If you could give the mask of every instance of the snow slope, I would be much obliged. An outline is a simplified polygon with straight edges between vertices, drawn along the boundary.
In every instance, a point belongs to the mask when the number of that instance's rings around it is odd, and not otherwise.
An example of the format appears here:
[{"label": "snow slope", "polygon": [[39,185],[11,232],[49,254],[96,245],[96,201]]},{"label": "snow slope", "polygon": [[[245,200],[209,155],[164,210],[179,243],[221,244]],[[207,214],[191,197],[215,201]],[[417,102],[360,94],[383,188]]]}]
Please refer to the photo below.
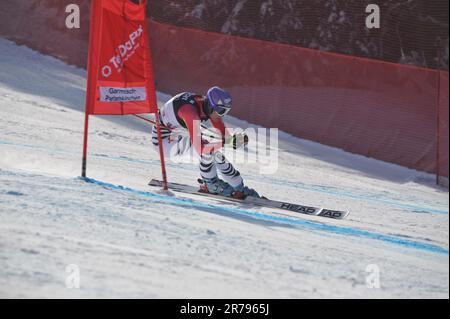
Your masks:
[{"label": "snow slope", "polygon": [[[91,117],[88,168],[89,182],[80,179],[84,114],[85,72],[0,38],[0,284],[0,297],[49,297],[244,298],[372,298],[449,297],[449,247],[448,191],[433,186],[433,176],[306,141],[281,133],[279,147],[279,169],[275,175],[260,175],[258,165],[238,165],[248,185],[275,199],[348,210],[352,213],[346,221],[281,214],[271,209],[249,207],[181,194],[171,197],[161,195],[158,190],[146,186],[150,178],[160,178],[159,156],[151,149],[150,124],[132,117]],[[196,166],[168,163],[170,181],[193,184],[198,176]],[[67,265],[79,266],[80,289],[66,289]],[[380,288],[369,288],[366,281],[378,268]],[[230,117],[229,125],[244,127],[249,124]],[[169,97],[159,93],[160,103]]]}]

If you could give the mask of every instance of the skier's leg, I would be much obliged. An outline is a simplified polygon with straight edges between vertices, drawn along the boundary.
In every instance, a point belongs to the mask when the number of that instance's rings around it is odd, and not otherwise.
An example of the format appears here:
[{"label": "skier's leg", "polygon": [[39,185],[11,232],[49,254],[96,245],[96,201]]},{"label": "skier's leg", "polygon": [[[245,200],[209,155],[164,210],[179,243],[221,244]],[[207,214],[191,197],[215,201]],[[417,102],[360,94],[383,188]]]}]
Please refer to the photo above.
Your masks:
[{"label": "skier's leg", "polygon": [[[163,128],[161,128],[161,133],[163,149],[165,157],[174,156],[180,156],[186,154],[191,148],[191,144],[190,140],[188,136],[178,135],[173,135],[171,131]],[[159,153],[159,144],[157,130],[156,126],[153,126],[152,131],[152,144]]]},{"label": "skier's leg", "polygon": [[[165,156],[181,156],[191,151],[195,152],[199,159],[199,167],[201,176],[208,188],[208,192],[225,196],[231,196],[235,189],[227,183],[218,178],[216,166],[213,155],[205,155],[199,156],[192,147],[192,145],[189,136],[177,135],[179,136],[173,136],[169,130],[161,128],[162,143]],[[152,130],[152,143],[159,152],[159,146],[157,130],[155,125]]]},{"label": "skier's leg", "polygon": [[239,171],[237,171],[234,167],[225,157],[221,152],[215,152],[214,157],[218,172],[221,174],[222,178],[234,188],[243,183],[243,180],[241,176]]},{"label": "skier's leg", "polygon": [[[244,186],[242,178],[239,172],[235,170],[231,163],[226,160],[222,153],[218,152],[214,154],[205,154],[199,157],[199,167],[201,176],[207,186],[210,193],[223,195],[224,196],[230,196],[236,192],[240,192],[246,196],[259,196],[255,191]],[[161,129],[161,134],[163,146],[165,156],[181,156],[192,150],[194,151],[189,136],[178,135],[173,136],[172,131],[162,128]],[[152,143],[159,153],[159,144],[156,126],[152,127]],[[218,170],[224,179],[222,181],[218,176]]]},{"label": "skier's leg", "polygon": [[234,190],[236,195],[244,197],[247,196],[260,197],[258,193],[254,190],[245,186],[240,172],[235,169],[233,165],[229,162],[221,152],[216,152],[214,157],[218,171],[226,182],[232,186]]},{"label": "skier's leg", "polygon": [[219,194],[225,196],[230,196],[234,193],[234,188],[227,183],[222,180],[218,178],[217,170],[217,166],[214,160],[214,154],[204,154],[199,157],[199,162],[200,174],[203,180],[207,187],[207,192],[214,194]]},{"label": "skier's leg", "polygon": [[200,174],[202,179],[205,180],[216,178],[217,178],[217,168],[213,158],[213,155],[209,154],[204,154],[199,158],[199,162]]}]

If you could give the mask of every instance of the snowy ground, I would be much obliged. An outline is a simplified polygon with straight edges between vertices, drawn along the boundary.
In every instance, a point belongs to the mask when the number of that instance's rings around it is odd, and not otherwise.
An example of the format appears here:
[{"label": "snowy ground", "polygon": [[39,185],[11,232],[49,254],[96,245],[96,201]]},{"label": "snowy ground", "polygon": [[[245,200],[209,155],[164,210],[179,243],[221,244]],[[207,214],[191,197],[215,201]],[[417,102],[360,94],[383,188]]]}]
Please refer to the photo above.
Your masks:
[{"label": "snowy ground", "polygon": [[[152,150],[148,123],[129,117],[91,117],[88,174],[94,180],[89,184],[77,177],[80,173],[84,116],[85,72],[7,41],[0,39],[0,293],[0,297],[13,298],[47,297],[246,298],[372,298],[449,297],[449,247],[448,191],[433,186],[433,176],[344,152],[339,150],[280,134],[278,171],[275,175],[261,176],[257,165],[238,165],[248,184],[271,198],[348,210],[352,213],[346,221],[336,221],[315,217],[277,215],[274,210],[239,206],[191,196],[166,197],[146,185],[150,178],[160,178],[158,155]],[[195,166],[168,164],[169,178],[173,181],[193,184],[198,174]],[[79,266],[80,289],[66,289],[67,265]],[[367,278],[375,279],[374,269],[379,269],[379,289],[368,288]],[[240,120],[230,119],[232,125],[245,125]],[[159,98],[162,103],[168,97],[161,94]]]}]

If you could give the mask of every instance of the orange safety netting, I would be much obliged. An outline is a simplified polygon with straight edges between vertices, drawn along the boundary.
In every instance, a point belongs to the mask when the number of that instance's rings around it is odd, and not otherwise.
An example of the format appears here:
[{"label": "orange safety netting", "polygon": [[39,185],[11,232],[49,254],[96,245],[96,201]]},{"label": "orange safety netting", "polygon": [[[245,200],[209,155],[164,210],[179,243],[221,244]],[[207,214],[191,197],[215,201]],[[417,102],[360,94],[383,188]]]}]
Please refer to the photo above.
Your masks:
[{"label": "orange safety netting", "polygon": [[438,121],[439,119],[438,147],[438,176],[442,176],[447,177],[449,176],[449,80],[448,73],[442,71],[440,81],[439,108]]},{"label": "orange safety netting", "polygon": [[[342,148],[348,151],[430,172],[436,172],[437,123],[439,72],[433,70],[407,66],[329,53],[297,47],[173,26],[152,21],[150,25],[157,88],[163,92],[172,93],[184,91],[204,92],[209,86],[216,84],[231,90],[236,105],[231,115],[268,127],[275,127],[299,137]],[[441,86],[442,104],[448,103],[448,86]],[[441,166],[448,165],[448,154],[441,154]],[[448,126],[448,118],[441,117],[442,127]],[[446,132],[441,131],[441,140],[448,138],[448,128]]]},{"label": "orange safety netting", "polygon": [[[206,19],[199,18],[195,10],[186,15],[186,8],[164,1],[151,1],[149,9],[160,10],[149,14],[165,24],[150,20],[150,30],[157,90],[169,93],[184,91],[204,92],[211,85],[218,84],[230,90],[236,102],[232,115],[269,127],[276,127],[300,137],[316,141],[368,156],[422,170],[448,176],[448,72],[400,65],[346,55],[333,54],[296,46],[250,39],[252,28],[239,28],[230,33],[248,36],[245,38],[179,27],[174,25],[204,26],[199,29],[221,31],[227,22],[231,24],[256,21],[236,16],[224,17],[220,21],[209,15],[208,8],[192,7],[202,9]],[[0,35],[81,66],[86,66],[89,0],[31,0],[19,3],[5,2],[0,4]],[[396,32],[383,32],[384,50],[397,50],[395,54],[383,55],[387,60],[398,62],[398,40],[402,43],[406,56],[423,49],[425,65],[432,67],[449,62],[444,50],[448,48],[448,11],[423,0],[420,7],[399,11],[390,11],[387,22],[396,24],[399,13],[402,19]],[[316,23],[326,25],[331,7],[320,10],[302,9],[304,27],[291,32],[301,40],[314,34]],[[67,30],[64,25],[65,4],[78,3],[83,13],[81,30]],[[340,36],[357,29],[362,20],[332,32],[334,44],[340,44]],[[267,40],[278,29],[276,15],[269,19],[256,22],[267,27]],[[347,6],[345,13],[359,12],[359,2],[336,1],[338,13],[341,5]],[[419,19],[422,12],[428,14],[431,9],[439,13],[429,15],[446,20],[447,24],[443,29],[436,19]],[[437,63],[435,52],[444,47],[442,63]],[[419,23],[412,23],[407,15],[417,13]],[[218,27],[214,28],[207,21],[218,21]],[[440,37],[444,42],[441,48],[435,43]],[[247,6],[258,6],[252,1],[246,1]],[[282,33],[280,43],[286,40]],[[182,1],[193,4],[197,1]],[[334,52],[344,52],[338,48]],[[247,14],[245,10],[239,14]]]}]

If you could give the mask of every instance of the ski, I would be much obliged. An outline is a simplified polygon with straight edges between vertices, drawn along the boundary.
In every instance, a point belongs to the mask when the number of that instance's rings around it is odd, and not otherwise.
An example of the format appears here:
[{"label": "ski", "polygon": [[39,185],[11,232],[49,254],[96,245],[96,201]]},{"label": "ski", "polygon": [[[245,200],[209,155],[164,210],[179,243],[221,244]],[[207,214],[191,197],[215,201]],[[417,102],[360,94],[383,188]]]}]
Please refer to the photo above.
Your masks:
[{"label": "ski", "polygon": [[[168,183],[168,188],[174,191],[184,193],[191,194],[224,200],[232,202],[241,203],[263,207],[273,208],[296,213],[329,218],[343,220],[350,214],[346,211],[340,211],[308,206],[273,200],[263,198],[247,197],[244,199],[240,199],[213,194],[201,191],[200,188],[188,185],[175,183]],[[153,179],[149,182],[149,186],[158,187],[162,187],[163,183],[161,181]]]}]

